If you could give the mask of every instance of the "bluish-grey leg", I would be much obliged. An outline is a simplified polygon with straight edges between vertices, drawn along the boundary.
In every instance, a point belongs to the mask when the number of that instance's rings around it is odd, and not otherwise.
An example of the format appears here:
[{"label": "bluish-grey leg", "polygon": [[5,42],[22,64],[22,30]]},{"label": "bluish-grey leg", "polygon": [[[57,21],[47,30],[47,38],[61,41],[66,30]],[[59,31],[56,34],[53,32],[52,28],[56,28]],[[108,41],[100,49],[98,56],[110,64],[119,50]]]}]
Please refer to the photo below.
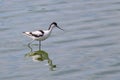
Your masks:
[{"label": "bluish-grey leg", "polygon": [[32,53],[32,47],[30,46],[31,44],[34,40],[32,40],[32,41],[28,43],[28,46],[30,49]]}]

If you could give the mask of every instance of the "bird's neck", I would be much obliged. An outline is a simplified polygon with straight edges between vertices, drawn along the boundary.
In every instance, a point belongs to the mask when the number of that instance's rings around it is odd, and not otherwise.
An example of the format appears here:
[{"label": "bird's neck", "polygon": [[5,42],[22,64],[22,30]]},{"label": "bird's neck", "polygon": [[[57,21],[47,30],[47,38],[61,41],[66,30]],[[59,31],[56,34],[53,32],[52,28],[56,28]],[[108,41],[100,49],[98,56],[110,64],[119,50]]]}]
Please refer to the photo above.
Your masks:
[{"label": "bird's neck", "polygon": [[51,31],[52,31],[52,30],[54,27],[54,25],[49,25],[51,26],[47,29]]}]

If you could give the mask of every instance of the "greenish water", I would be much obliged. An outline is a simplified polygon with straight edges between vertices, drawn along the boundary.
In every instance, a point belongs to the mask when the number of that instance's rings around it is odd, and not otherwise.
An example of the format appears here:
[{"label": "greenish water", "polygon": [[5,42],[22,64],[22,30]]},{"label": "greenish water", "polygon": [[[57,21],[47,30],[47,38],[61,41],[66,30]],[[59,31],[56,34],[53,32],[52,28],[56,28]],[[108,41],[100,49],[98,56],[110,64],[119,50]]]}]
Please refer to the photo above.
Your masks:
[{"label": "greenish water", "polygon": [[[0,80],[57,80],[113,80],[120,80],[120,61],[119,63],[120,58],[119,53],[120,55],[120,36],[119,38],[120,30],[120,1],[118,0],[80,0],[43,0],[45,1],[39,0],[0,0],[0,34],[1,38],[0,45]],[[40,29],[48,29],[49,25],[53,21],[57,22],[59,26],[65,30],[64,32],[56,28],[53,31],[51,36],[46,40],[42,42],[42,48],[48,55],[53,64],[56,65],[55,70],[56,71],[52,71],[48,68],[50,67],[47,60],[37,62],[33,61],[31,57],[26,58],[25,55],[31,51],[26,45],[32,40],[23,35],[22,32],[27,31],[32,31]],[[35,41],[32,46],[33,50],[36,51],[38,50],[38,42]],[[45,59],[47,58],[42,58]]]}]

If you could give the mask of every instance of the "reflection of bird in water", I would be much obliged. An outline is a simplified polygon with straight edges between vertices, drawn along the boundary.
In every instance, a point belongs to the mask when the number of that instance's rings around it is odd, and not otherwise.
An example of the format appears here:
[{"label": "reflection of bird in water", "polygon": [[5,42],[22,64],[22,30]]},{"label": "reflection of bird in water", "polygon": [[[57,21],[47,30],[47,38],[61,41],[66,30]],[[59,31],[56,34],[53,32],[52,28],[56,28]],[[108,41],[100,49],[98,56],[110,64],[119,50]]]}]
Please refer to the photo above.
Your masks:
[{"label": "reflection of bird in water", "polygon": [[45,40],[46,39],[50,36],[51,33],[53,28],[56,27],[62,30],[64,29],[62,29],[58,26],[56,22],[52,22],[54,23],[51,23],[49,28],[47,29],[49,30],[39,30],[31,32],[23,32],[24,34],[33,39],[28,45],[30,48],[30,44],[35,40],[39,41],[39,50],[41,50],[41,41]]},{"label": "reflection of bird in water", "polygon": [[33,57],[32,55],[32,60],[36,62],[39,62],[39,58],[41,58],[41,56],[39,55],[34,55]]},{"label": "reflection of bird in water", "polygon": [[55,66],[52,61],[49,57],[48,53],[42,50],[38,50],[38,51],[31,52],[26,54],[25,56],[27,57],[31,57],[33,61],[38,62],[44,61],[47,60],[48,62],[47,66],[48,64],[51,71],[52,69],[52,71],[56,68],[56,64]]}]

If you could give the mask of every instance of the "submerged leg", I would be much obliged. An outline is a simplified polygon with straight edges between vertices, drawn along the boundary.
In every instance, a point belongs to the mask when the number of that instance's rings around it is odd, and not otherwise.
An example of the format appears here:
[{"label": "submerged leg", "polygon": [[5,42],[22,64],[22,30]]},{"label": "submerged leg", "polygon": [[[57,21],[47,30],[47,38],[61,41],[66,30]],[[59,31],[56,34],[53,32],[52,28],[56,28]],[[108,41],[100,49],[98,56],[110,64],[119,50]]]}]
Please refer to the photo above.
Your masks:
[{"label": "submerged leg", "polygon": [[32,41],[28,43],[28,46],[30,49],[32,53],[32,47],[30,46],[31,44],[34,40],[32,40]]},{"label": "submerged leg", "polygon": [[41,49],[41,41],[39,41],[39,52]]}]

